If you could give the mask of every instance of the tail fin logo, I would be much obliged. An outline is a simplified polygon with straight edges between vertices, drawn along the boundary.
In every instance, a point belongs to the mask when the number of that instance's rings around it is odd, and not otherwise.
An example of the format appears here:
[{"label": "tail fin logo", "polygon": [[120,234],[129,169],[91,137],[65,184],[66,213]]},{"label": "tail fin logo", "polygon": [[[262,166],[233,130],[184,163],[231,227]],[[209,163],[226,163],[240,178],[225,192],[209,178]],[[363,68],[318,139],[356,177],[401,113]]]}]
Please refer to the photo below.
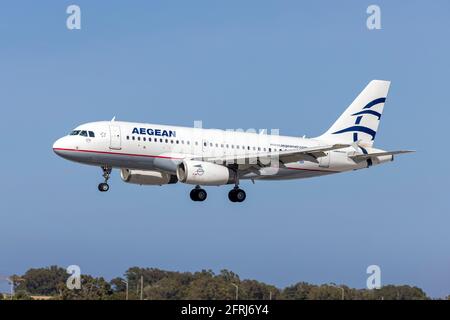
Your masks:
[{"label": "tail fin logo", "polygon": [[362,108],[364,109],[351,115],[354,116],[358,116],[355,120],[355,126],[348,127],[338,131],[332,133],[335,134],[339,134],[349,132],[353,132],[353,140],[354,142],[358,141],[358,132],[362,132],[367,134],[371,136],[372,141],[375,139],[376,131],[368,127],[359,125],[364,115],[375,116],[378,118],[378,122],[381,118],[381,113],[370,109],[376,105],[386,102],[386,97],[382,97],[371,101]]}]

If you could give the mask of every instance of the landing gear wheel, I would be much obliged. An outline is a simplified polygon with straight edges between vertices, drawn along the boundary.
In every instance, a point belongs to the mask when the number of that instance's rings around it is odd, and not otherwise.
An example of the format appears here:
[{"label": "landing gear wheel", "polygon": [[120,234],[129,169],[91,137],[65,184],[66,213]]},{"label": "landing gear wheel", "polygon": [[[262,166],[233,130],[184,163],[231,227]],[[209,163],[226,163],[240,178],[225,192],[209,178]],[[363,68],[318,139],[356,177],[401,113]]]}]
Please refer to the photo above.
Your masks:
[{"label": "landing gear wheel", "polygon": [[100,183],[98,186],[98,190],[101,192],[107,192],[109,189],[109,185],[106,183]]},{"label": "landing gear wheel", "polygon": [[190,193],[190,197],[192,201],[197,201],[197,189],[192,189]]},{"label": "landing gear wheel", "polygon": [[233,189],[229,191],[228,196],[228,197],[231,202],[235,202],[237,201],[236,198],[236,193],[235,191],[237,190]]},{"label": "landing gear wheel", "polygon": [[237,200],[237,202],[242,202],[246,199],[246,195],[245,191],[241,189],[237,189],[235,192],[235,196]]},{"label": "landing gear wheel", "polygon": [[246,198],[246,194],[244,190],[238,188],[234,188],[229,192],[228,197],[231,202],[243,202]]},{"label": "landing gear wheel", "polygon": [[191,200],[196,201],[202,201],[206,200],[207,196],[207,192],[199,187],[197,188],[196,186],[196,188],[191,190],[190,195]]},{"label": "landing gear wheel", "polygon": [[246,195],[245,191],[239,188],[239,176],[237,170],[235,170],[235,185],[233,189],[229,191],[228,197],[231,202],[242,202],[246,199]]},{"label": "landing gear wheel", "polygon": [[207,196],[207,194],[205,190],[204,189],[200,189],[198,190],[197,191],[197,201],[202,201],[206,200]]}]

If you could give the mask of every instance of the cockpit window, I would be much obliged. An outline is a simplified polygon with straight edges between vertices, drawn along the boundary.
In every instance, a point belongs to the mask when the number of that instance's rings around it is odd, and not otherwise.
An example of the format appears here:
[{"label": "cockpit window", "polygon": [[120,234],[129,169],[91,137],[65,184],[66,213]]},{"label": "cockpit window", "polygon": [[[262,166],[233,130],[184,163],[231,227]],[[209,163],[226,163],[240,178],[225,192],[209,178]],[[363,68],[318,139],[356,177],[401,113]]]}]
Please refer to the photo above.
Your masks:
[{"label": "cockpit window", "polygon": [[88,131],[82,130],[84,131],[78,130],[74,130],[69,134],[72,136],[80,135],[81,136],[86,137],[90,136],[89,137],[93,138],[95,137],[95,133],[92,131]]}]

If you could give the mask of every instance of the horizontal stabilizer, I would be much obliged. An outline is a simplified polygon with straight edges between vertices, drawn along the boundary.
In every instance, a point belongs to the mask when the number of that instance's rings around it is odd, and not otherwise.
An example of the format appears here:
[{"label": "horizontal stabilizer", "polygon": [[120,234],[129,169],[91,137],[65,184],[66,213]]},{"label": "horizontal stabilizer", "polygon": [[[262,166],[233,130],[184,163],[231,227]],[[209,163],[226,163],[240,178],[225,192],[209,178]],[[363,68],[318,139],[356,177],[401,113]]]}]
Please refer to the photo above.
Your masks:
[{"label": "horizontal stabilizer", "polygon": [[371,158],[385,156],[401,154],[416,152],[412,150],[399,150],[397,151],[379,152],[368,154],[362,154],[350,156],[348,157],[357,162],[358,162],[366,160]]}]

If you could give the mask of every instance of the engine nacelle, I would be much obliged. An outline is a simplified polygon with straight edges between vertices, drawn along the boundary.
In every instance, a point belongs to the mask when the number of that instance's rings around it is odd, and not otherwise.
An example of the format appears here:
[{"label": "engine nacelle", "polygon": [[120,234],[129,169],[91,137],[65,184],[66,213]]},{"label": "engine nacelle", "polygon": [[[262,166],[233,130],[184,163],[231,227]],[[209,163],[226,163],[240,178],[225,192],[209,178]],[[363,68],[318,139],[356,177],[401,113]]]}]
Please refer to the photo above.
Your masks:
[{"label": "engine nacelle", "polygon": [[157,185],[172,184],[178,182],[176,176],[161,172],[157,171],[132,170],[129,169],[122,169],[120,174],[123,181],[129,183],[143,185]]},{"label": "engine nacelle", "polygon": [[213,163],[201,161],[184,161],[180,164],[179,164],[176,171],[178,180],[183,183],[197,185],[203,185],[216,186],[234,183],[235,181],[235,176],[234,172],[225,166]]}]

